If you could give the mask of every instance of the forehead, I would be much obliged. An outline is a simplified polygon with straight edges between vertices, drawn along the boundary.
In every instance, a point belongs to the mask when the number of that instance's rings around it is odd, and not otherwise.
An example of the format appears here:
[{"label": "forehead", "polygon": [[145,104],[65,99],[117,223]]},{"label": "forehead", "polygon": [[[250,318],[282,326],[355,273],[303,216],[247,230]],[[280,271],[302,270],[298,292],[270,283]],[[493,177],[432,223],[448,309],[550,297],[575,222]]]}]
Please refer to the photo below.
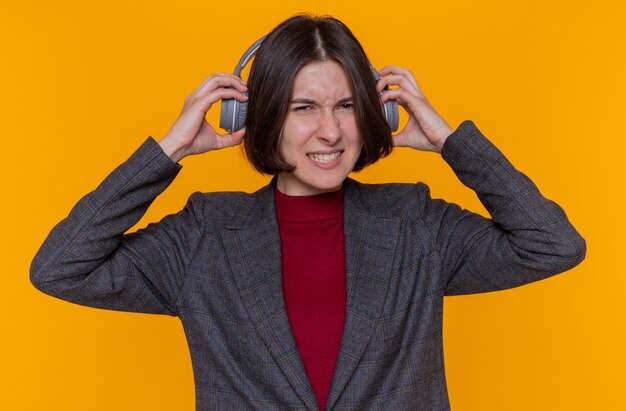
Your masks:
[{"label": "forehead", "polygon": [[292,90],[292,95],[294,98],[306,96],[308,97],[329,98],[334,97],[343,98],[352,96],[351,89],[349,80],[344,70],[340,64],[332,60],[326,60],[324,61],[314,61],[303,66],[297,73],[294,79]]}]

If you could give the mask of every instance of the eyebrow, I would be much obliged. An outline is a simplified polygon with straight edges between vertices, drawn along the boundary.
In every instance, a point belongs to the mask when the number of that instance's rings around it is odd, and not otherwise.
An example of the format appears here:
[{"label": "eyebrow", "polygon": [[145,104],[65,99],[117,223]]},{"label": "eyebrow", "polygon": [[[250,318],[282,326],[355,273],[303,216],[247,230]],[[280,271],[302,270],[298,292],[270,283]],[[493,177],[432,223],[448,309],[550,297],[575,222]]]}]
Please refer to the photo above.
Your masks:
[{"label": "eyebrow", "polygon": [[[314,100],[303,98],[298,98],[290,101],[290,104],[301,104],[320,105]],[[342,99],[337,102],[338,105],[344,104],[353,101],[353,97],[347,97]]]}]

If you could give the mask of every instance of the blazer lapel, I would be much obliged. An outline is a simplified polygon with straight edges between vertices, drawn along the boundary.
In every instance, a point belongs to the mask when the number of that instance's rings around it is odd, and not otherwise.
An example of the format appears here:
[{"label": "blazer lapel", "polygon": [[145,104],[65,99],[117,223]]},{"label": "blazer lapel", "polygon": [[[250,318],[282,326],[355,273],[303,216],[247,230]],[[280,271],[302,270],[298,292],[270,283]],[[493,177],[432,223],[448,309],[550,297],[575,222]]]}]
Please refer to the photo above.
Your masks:
[{"label": "blazer lapel", "polygon": [[280,236],[276,217],[274,195],[275,178],[271,183],[257,192],[252,198],[257,199],[235,214],[222,234],[229,262],[243,303],[263,342],[291,385],[309,410],[318,410],[317,400],[310,384],[291,331],[284,303],[281,272]]},{"label": "blazer lapel", "polygon": [[346,261],[347,291],[347,307],[345,324],[330,392],[325,409],[332,409],[350,379],[362,357],[380,317],[385,300],[400,228],[400,218],[384,215],[384,209],[376,210],[374,205],[368,204],[368,198],[361,193],[362,185],[348,178],[344,184],[344,230]]}]

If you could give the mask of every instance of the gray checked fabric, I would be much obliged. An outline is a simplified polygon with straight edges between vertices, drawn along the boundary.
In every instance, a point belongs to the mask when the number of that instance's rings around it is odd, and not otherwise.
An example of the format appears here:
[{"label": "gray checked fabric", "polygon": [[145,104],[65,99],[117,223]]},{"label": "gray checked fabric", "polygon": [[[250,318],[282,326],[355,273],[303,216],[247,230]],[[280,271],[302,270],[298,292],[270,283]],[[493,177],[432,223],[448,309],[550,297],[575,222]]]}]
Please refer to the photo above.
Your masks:
[{"label": "gray checked fabric", "polygon": [[[252,194],[238,192],[192,193],[184,209],[134,233],[124,233],[138,222],[154,199],[171,183],[182,167],[172,161],[150,137],[94,190],[82,198],[47,237],[31,264],[31,281],[40,291],[68,301],[100,308],[178,316],[184,328],[192,357],[198,410],[265,410],[318,409],[290,329],[282,296],[279,235],[272,189],[276,180]],[[449,410],[442,347],[443,295],[478,293],[515,287],[555,275],[576,266],[585,256],[585,243],[558,205],[542,196],[535,185],[519,171],[484,137],[471,121],[464,121],[445,143],[441,154],[462,182],[476,192],[492,217],[488,219],[441,200],[431,198],[426,184],[362,184],[348,178],[345,182],[344,220],[348,300],[345,326],[326,410]]]}]

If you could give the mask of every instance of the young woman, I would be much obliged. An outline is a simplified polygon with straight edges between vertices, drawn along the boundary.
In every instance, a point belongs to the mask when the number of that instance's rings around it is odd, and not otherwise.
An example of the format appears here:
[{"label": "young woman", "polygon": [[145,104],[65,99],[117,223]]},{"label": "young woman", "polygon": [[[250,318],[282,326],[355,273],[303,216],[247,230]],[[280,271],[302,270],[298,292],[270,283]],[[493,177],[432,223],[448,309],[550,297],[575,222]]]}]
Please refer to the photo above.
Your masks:
[{"label": "young woman", "polygon": [[[389,65],[374,74],[361,46],[347,27],[335,19],[297,16],[284,21],[271,32],[259,47],[247,85],[238,75],[211,75],[187,98],[177,122],[158,143],[150,137],[132,155],[74,207],[67,218],[54,227],[33,261],[30,279],[40,291],[77,303],[102,308],[179,316],[185,330],[194,367],[197,409],[340,409],[449,410],[442,349],[442,311],[444,295],[476,293],[515,287],[557,274],[578,264],[585,256],[585,244],[558,205],[550,201],[487,140],[470,120],[453,130],[428,102],[410,71]],[[123,234],[140,219],[152,201],[170,184],[182,167],[177,163],[184,157],[239,144],[242,139],[247,157],[257,170],[274,176],[270,184],[256,192],[193,193],[184,209],[132,234]],[[347,177],[390,153],[394,145],[439,152],[465,185],[474,189],[493,218],[485,218],[444,201],[431,199],[425,184],[361,184]],[[244,128],[221,136],[204,118],[208,109],[222,98],[248,104]],[[407,125],[394,136],[380,106],[394,99],[410,114]]]}]

